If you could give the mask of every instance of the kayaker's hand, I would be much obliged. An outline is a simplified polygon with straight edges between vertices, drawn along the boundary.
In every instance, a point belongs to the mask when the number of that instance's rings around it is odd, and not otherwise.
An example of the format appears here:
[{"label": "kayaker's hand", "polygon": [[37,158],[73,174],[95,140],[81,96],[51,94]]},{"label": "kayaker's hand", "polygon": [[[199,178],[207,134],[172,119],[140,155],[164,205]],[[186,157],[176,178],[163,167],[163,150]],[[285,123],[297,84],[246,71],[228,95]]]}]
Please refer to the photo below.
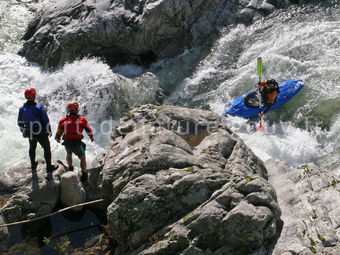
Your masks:
[{"label": "kayaker's hand", "polygon": [[259,115],[260,118],[262,118],[264,114],[264,112],[260,112]]}]

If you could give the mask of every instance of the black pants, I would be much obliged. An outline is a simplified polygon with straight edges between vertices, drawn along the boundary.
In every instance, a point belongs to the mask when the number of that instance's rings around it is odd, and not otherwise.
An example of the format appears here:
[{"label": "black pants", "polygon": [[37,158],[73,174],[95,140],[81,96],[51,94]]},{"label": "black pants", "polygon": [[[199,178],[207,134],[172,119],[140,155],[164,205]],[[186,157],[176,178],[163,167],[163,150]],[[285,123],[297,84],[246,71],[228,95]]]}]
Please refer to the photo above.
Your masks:
[{"label": "black pants", "polygon": [[40,135],[34,135],[30,138],[29,139],[30,148],[29,149],[29,153],[31,164],[34,164],[36,156],[36,150],[37,144],[39,141],[39,143],[42,147],[44,151],[44,156],[46,163],[47,167],[50,166],[51,166],[51,152],[50,143],[49,139],[48,134],[42,134]]}]

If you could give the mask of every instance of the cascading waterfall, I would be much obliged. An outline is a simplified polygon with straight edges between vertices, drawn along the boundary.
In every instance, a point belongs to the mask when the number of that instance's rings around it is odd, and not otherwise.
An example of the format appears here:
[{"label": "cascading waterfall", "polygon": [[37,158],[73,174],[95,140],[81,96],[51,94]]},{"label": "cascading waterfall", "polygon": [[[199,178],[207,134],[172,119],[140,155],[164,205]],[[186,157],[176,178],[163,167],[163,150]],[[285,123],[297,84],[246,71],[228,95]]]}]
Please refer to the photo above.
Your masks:
[{"label": "cascading waterfall", "polygon": [[[340,154],[339,138],[340,126],[340,11],[335,2],[325,6],[312,6],[294,7],[284,10],[279,10],[249,26],[237,25],[223,29],[220,36],[211,49],[200,49],[187,51],[178,57],[157,62],[148,69],[132,66],[110,67],[97,59],[84,59],[65,65],[62,69],[45,71],[36,65],[27,61],[16,54],[21,45],[20,39],[32,14],[27,6],[13,3],[13,1],[7,0],[0,3],[0,81],[2,93],[0,95],[0,169],[6,169],[17,162],[28,160],[27,155],[28,143],[22,137],[16,125],[17,111],[24,101],[23,93],[26,88],[31,86],[37,88],[39,95],[37,99],[47,107],[54,132],[58,121],[64,115],[67,102],[71,100],[78,100],[85,116],[97,131],[105,123],[105,131],[97,132],[95,144],[88,141],[88,162],[105,147],[114,121],[131,106],[151,100],[158,85],[148,74],[140,75],[146,71],[152,72],[158,77],[160,86],[165,90],[167,97],[166,103],[199,108],[209,108],[222,116],[224,105],[240,95],[252,89],[258,80],[256,69],[256,60],[260,55],[263,60],[263,79],[274,78],[279,81],[299,78],[303,79],[305,86],[289,103],[265,116],[266,133],[253,132],[253,126],[259,124],[235,117],[224,119],[227,123],[263,160],[273,157],[281,158],[294,167],[312,161],[331,170],[340,172],[339,158]],[[64,148],[52,140],[53,158],[64,160]],[[137,78],[127,81],[115,72]],[[42,151],[37,152],[42,156]]]}]

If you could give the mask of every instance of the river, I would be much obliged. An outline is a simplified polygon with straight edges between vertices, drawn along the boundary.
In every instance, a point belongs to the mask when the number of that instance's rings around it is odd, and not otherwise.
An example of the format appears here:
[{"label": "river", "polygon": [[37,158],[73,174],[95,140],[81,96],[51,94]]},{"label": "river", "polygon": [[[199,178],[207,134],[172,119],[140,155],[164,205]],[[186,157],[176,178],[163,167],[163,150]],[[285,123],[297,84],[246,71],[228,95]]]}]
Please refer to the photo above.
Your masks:
[{"label": "river", "polygon": [[[130,77],[139,75],[147,71],[154,73],[158,78],[166,96],[165,104],[209,109],[223,116],[224,105],[244,93],[252,89],[258,80],[256,69],[256,58],[263,57],[263,79],[275,79],[279,81],[294,79],[303,79],[304,87],[292,100],[282,107],[266,115],[264,119],[265,132],[254,132],[259,120],[249,121],[235,117],[223,118],[234,132],[244,139],[245,143],[263,160],[273,157],[282,159],[292,167],[311,162],[336,173],[340,173],[340,115],[340,7],[334,1],[322,6],[293,6],[285,10],[280,10],[249,25],[235,25],[222,29],[218,40],[210,47],[188,50],[176,58],[159,61],[146,68],[131,65],[111,67],[98,59],[85,59],[70,63],[59,69],[45,70],[17,55],[22,43],[20,39],[38,4],[30,1],[19,3],[13,0],[1,0],[0,5],[0,126],[0,169],[5,171],[19,162],[28,161],[28,141],[22,137],[16,124],[18,109],[24,102],[24,90],[28,87],[35,87],[38,93],[37,100],[47,107],[54,132],[58,121],[65,113],[66,103],[73,98],[80,102],[82,112],[96,131],[94,144],[86,138],[88,163],[104,149],[108,141],[111,128],[116,121],[115,117],[104,111],[106,105],[112,104],[113,97],[96,98],[96,93],[109,84],[117,72]],[[51,143],[54,159],[64,160],[65,156],[64,148],[51,139]],[[43,156],[42,149],[38,146],[38,155]]]}]

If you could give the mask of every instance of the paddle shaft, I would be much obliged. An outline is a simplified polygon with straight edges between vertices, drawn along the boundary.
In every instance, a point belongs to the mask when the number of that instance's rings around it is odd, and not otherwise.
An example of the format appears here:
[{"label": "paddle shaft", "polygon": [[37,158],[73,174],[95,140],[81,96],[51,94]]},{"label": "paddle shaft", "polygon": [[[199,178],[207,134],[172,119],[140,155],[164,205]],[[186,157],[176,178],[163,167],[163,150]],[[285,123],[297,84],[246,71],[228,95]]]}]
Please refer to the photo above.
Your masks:
[{"label": "paddle shaft", "polygon": [[[259,78],[259,84],[261,84],[262,68],[262,59],[260,56],[257,60],[257,70]],[[262,116],[260,116],[260,125],[258,129],[259,131],[262,130],[263,130],[262,121]],[[262,107],[262,102],[261,98],[260,89],[259,90],[259,100],[260,110]]]}]

